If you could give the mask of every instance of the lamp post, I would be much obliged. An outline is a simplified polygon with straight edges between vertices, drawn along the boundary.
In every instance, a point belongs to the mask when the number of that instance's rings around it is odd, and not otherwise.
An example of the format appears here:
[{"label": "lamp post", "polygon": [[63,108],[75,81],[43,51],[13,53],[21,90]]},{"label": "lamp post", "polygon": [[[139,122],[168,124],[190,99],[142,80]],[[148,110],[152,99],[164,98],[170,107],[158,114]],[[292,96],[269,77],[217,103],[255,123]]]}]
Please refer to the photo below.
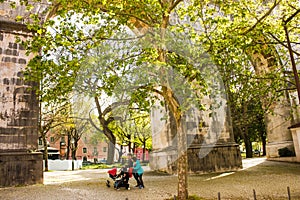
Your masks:
[{"label": "lamp post", "polygon": [[72,172],[74,169],[74,145],[75,141],[73,137],[70,142],[71,142],[71,150],[72,164]]}]

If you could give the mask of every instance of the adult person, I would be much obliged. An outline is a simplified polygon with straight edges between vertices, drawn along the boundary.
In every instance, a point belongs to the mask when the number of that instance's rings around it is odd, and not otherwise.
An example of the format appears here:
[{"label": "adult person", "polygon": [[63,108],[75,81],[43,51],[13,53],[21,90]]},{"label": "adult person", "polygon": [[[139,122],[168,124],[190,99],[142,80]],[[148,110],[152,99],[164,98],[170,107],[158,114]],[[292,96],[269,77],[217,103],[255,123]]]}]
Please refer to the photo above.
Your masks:
[{"label": "adult person", "polygon": [[138,188],[140,189],[144,188],[144,185],[142,177],[144,172],[144,171],[141,165],[139,160],[135,157],[132,158],[133,162],[133,168],[135,173],[133,174],[135,179],[136,179],[137,183],[136,187],[140,187]]},{"label": "adult person", "polygon": [[128,168],[132,168],[133,166],[132,154],[130,153],[128,153],[127,156],[127,166]]},{"label": "adult person", "polygon": [[127,159],[126,166],[128,169],[129,176],[131,179],[132,175],[134,175],[133,165],[132,154],[130,153],[127,154]]}]

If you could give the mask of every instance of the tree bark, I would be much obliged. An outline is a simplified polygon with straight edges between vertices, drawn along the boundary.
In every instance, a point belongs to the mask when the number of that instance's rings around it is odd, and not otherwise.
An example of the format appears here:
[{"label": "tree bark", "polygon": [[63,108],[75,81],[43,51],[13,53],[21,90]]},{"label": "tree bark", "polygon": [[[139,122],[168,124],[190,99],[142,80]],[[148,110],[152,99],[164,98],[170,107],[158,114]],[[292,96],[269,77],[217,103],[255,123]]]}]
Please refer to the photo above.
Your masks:
[{"label": "tree bark", "polygon": [[261,137],[262,145],[262,156],[265,156],[266,154],[266,142],[267,144],[266,140],[266,136],[262,135]]},{"label": "tree bark", "polygon": [[250,139],[248,135],[248,130],[249,129],[245,128],[242,134],[243,136],[244,141],[246,150],[246,158],[251,158],[253,157],[252,150],[252,144]]},{"label": "tree bark", "polygon": [[42,134],[42,136],[44,148],[43,157],[44,155],[45,169],[43,170],[48,171],[48,150],[47,145],[46,134]]},{"label": "tree bark", "polygon": [[145,159],[146,147],[146,141],[144,141],[143,144],[143,153],[142,160],[144,163]]},{"label": "tree bark", "polygon": [[[185,200],[188,198],[187,169],[188,164],[187,159],[187,142],[186,135],[185,118],[181,115],[183,115],[179,108],[180,106],[179,102],[176,99],[171,88],[169,87],[163,86],[162,89],[162,94],[168,106],[168,109],[170,109],[170,114],[172,114],[174,118],[174,120],[170,120],[171,126],[172,127],[176,127],[176,130],[171,130],[176,132],[177,134],[177,151],[178,155],[177,164],[178,188],[178,192],[177,196],[179,200]],[[176,126],[173,125],[174,121],[176,124]]]},{"label": "tree bark", "polygon": [[[178,200],[185,200],[188,198],[187,173],[187,158],[186,139],[186,135],[183,127],[182,118],[182,113],[180,110],[180,105],[176,98],[176,97],[172,90],[168,81],[168,76],[167,69],[163,68],[159,71],[162,82],[162,95],[166,103],[168,108],[175,119],[177,136],[177,148],[178,158],[177,163],[178,185]],[[165,41],[166,32],[169,21],[169,15],[163,15],[160,33],[161,45],[158,49],[158,61],[163,62],[161,63],[166,63],[166,48],[164,43]]]},{"label": "tree bark", "polygon": [[298,99],[300,103],[300,82],[299,78],[296,64],[295,59],[294,57],[292,48],[289,36],[289,33],[287,27],[287,23],[300,12],[300,10],[298,10],[293,14],[295,15],[290,16],[284,23],[284,29],[287,41],[288,49],[290,55],[291,65],[292,63],[292,68],[294,76],[296,88],[298,96]]},{"label": "tree bark", "polygon": [[107,164],[111,164],[114,163],[114,158],[115,148],[116,140],[117,139],[113,138],[109,140],[108,145],[107,160]]},{"label": "tree bark", "polygon": [[120,149],[118,153],[119,153],[119,156],[118,161],[120,164],[123,153],[123,145],[120,145]]},{"label": "tree bark", "polygon": [[105,115],[104,117],[102,111],[99,101],[99,100],[97,96],[94,97],[94,98],[96,105],[98,113],[98,118],[101,125],[102,126],[104,135],[108,138],[109,141],[108,146],[107,160],[107,164],[111,164],[114,163],[114,155],[116,142],[116,138],[113,134],[113,133],[108,127],[110,121],[105,119]]},{"label": "tree bark", "polygon": [[67,153],[66,157],[68,157],[65,159],[70,160],[72,155],[70,157],[71,151],[71,137],[70,133],[68,133],[67,142]]},{"label": "tree bark", "polygon": [[187,157],[187,148],[186,133],[184,123],[185,125],[184,121],[183,123],[178,122],[177,124],[178,148],[177,147],[178,153],[177,169],[178,175],[178,193],[177,195],[179,200],[184,200],[188,199],[188,193],[187,174],[187,164],[188,166]]}]

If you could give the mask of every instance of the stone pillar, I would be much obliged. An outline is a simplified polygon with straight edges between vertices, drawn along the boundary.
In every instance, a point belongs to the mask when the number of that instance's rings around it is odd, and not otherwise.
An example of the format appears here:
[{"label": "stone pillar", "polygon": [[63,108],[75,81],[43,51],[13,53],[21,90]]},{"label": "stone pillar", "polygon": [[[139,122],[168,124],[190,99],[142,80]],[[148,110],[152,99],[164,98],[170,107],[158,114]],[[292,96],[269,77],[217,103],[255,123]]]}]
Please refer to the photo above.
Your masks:
[{"label": "stone pillar", "polygon": [[294,148],[296,156],[296,162],[300,162],[300,123],[296,124],[288,128],[291,130],[293,140]]},{"label": "stone pillar", "polygon": [[[186,124],[187,128],[187,136],[188,172],[191,174],[198,174],[214,172],[222,172],[242,169],[242,160],[239,145],[234,142],[233,134],[231,134],[230,119],[226,106],[216,109],[217,114],[213,117],[210,117],[210,111],[199,111],[195,109],[191,110],[190,114],[187,118]],[[152,132],[153,150],[150,155],[150,166],[152,170],[162,171],[172,174],[176,174],[177,170],[177,154],[176,137],[170,133],[171,131],[170,122],[168,119],[167,114],[164,108],[157,106],[152,111],[151,116]],[[221,104],[226,105],[226,103]]]},{"label": "stone pillar", "polygon": [[28,63],[32,56],[27,56],[23,47],[15,42],[17,36],[21,39],[26,39],[31,33],[27,30],[25,25],[20,24],[0,18],[0,178],[0,187],[43,183],[43,169],[42,154],[36,152],[38,145],[38,103],[35,93],[32,89],[34,84],[31,82],[25,82],[23,78],[23,71]]},{"label": "stone pillar", "polygon": [[284,97],[283,97],[277,102],[273,103],[272,108],[271,108],[273,113],[267,115],[266,118],[266,122],[268,138],[268,142],[266,147],[267,151],[267,158],[269,159],[274,158],[278,158],[279,156],[278,150],[286,147],[292,149],[293,147],[293,139],[291,133],[288,128],[289,127],[291,126],[291,106],[288,100]]}]

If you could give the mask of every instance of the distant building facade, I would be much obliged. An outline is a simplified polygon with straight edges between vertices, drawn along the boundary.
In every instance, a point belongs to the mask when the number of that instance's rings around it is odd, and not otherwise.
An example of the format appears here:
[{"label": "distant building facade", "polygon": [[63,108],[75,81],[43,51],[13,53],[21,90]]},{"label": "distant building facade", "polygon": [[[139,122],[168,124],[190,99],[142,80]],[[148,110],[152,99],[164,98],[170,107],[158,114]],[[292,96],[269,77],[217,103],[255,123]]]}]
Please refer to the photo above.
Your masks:
[{"label": "distant building facade", "polygon": [[[108,144],[107,143],[103,141],[96,144],[94,144],[90,141],[91,137],[84,135],[83,135],[81,139],[78,142],[78,146],[76,152],[76,160],[81,160],[85,161],[98,162],[105,161],[107,158],[107,152]],[[67,146],[68,148],[67,140],[67,136],[63,136],[59,134],[50,132],[47,135],[47,142],[48,147],[54,148],[58,150],[59,154],[59,159],[72,159],[71,157],[71,153],[69,154],[69,158],[67,158]],[[43,144],[41,138],[39,141],[39,149],[43,149]]]}]

